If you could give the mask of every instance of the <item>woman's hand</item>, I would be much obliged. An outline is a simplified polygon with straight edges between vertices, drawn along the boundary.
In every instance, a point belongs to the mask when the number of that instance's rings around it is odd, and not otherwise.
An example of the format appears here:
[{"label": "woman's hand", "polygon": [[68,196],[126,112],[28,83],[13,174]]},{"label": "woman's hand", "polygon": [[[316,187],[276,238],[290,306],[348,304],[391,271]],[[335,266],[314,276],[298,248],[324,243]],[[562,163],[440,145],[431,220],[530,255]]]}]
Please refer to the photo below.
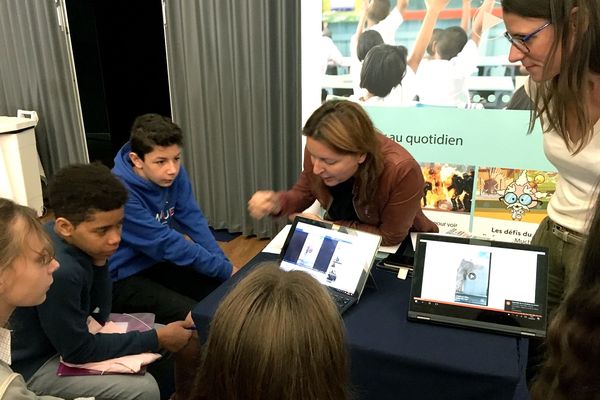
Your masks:
[{"label": "woman's hand", "polygon": [[260,219],[267,215],[275,214],[279,213],[281,208],[279,202],[279,196],[276,192],[272,191],[257,191],[248,202],[248,210],[251,216],[256,219]]}]

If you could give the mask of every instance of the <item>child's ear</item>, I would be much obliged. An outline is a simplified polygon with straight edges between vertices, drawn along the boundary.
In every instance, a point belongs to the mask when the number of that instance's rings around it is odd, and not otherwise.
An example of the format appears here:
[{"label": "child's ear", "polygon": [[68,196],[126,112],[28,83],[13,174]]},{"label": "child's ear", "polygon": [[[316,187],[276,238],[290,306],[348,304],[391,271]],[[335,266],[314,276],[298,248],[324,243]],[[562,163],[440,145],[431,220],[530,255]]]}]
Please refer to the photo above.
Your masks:
[{"label": "child's ear", "polygon": [[143,160],[134,152],[130,152],[129,155],[129,157],[131,161],[136,168],[142,168],[143,166]]},{"label": "child's ear", "polygon": [[432,53],[434,57],[435,58],[437,59],[441,58],[438,53],[437,48],[437,41],[432,41],[431,46]]},{"label": "child's ear", "polygon": [[63,217],[58,217],[55,221],[54,229],[57,234],[62,237],[65,238],[71,237],[75,228],[73,224],[70,221]]}]

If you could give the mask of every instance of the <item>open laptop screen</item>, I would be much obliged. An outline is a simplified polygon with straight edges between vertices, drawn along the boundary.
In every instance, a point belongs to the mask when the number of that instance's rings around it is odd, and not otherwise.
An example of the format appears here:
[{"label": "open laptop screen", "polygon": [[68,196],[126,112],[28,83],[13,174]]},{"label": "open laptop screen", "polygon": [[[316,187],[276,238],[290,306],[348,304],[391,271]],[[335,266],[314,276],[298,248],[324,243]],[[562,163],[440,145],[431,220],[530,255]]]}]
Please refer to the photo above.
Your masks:
[{"label": "open laptop screen", "polygon": [[309,273],[321,283],[332,288],[353,296],[360,287],[361,278],[365,278],[369,271],[381,239],[379,235],[374,235],[325,222],[308,220],[303,218],[296,218],[291,228],[282,250],[281,263],[281,268],[285,270],[300,270]]},{"label": "open laptop screen", "polygon": [[547,274],[547,252],[544,248],[526,245],[434,235],[419,235],[415,257],[415,269],[413,279],[409,312],[409,317],[437,322],[488,329],[508,333],[527,335],[544,336],[546,324]]}]

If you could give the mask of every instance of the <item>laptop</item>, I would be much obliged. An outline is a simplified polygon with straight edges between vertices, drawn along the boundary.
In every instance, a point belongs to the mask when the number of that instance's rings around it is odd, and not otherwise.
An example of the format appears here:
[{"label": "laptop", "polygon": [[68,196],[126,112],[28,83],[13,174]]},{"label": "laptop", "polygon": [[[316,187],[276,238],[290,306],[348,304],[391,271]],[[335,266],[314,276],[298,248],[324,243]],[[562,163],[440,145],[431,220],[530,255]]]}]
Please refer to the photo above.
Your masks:
[{"label": "laptop", "polygon": [[409,319],[485,330],[527,337],[545,337],[547,320],[548,252],[546,248],[529,245],[440,235],[420,234],[417,241],[408,315]]},{"label": "laptop", "polygon": [[324,221],[317,221],[301,217],[296,217],[291,227],[281,252],[280,268],[288,271],[297,270],[308,273],[328,289],[338,309],[342,313],[359,301],[367,280],[381,240],[380,236],[337,225]]}]

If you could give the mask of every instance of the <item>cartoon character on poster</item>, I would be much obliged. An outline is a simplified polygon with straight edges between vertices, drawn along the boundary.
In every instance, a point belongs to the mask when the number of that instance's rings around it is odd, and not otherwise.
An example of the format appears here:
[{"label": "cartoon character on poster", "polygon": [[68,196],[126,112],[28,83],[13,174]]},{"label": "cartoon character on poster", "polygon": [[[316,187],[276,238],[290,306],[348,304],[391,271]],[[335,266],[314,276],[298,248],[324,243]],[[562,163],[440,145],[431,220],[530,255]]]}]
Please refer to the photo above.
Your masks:
[{"label": "cartoon character on poster", "polygon": [[499,200],[505,204],[506,208],[511,214],[512,220],[516,220],[521,221],[525,213],[536,207],[542,202],[539,200],[545,198],[549,194],[538,190],[538,185],[545,181],[544,175],[536,175],[533,180],[529,180],[527,174],[527,170],[523,170],[516,180],[511,183],[503,190],[498,190],[495,192],[501,196]]}]

